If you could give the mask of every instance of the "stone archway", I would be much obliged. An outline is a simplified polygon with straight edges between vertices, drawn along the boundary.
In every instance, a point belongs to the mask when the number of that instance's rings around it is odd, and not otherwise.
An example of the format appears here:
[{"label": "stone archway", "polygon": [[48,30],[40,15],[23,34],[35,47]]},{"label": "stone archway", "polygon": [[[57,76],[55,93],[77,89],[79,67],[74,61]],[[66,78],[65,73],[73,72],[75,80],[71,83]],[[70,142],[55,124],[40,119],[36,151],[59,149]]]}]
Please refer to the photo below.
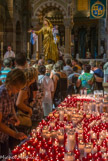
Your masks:
[{"label": "stone archway", "polygon": [[61,3],[56,1],[57,0],[53,1],[45,1],[42,3],[40,3],[36,8],[36,3],[35,1],[34,10],[33,17],[38,17],[45,8],[51,8],[49,9],[54,8],[58,9],[62,12],[64,19],[67,15],[67,9],[65,4],[65,6],[62,4],[63,0]]},{"label": "stone archway", "polygon": [[21,51],[22,42],[21,44],[22,40],[21,37],[22,39],[21,35],[21,26],[19,21],[17,21],[16,26],[16,54],[20,52],[21,52]]}]

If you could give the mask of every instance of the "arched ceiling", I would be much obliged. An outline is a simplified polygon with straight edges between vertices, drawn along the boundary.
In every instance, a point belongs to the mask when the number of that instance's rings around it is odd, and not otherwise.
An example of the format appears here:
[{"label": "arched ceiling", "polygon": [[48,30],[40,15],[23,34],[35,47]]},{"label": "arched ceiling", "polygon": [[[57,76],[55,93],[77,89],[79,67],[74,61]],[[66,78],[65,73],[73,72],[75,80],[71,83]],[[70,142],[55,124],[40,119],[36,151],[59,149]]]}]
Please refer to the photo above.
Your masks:
[{"label": "arched ceiling", "polygon": [[43,22],[43,18],[45,17],[49,19],[53,24],[61,24],[63,23],[63,19],[67,16],[67,3],[62,0],[56,0],[54,1],[50,0],[34,1],[36,0],[32,1],[32,6],[33,10],[32,12],[33,14],[32,18],[34,19],[38,19],[40,24],[41,23]]},{"label": "arched ceiling", "polygon": [[44,11],[40,12],[40,15],[39,13],[38,17],[40,21],[40,24],[42,22],[44,17],[48,18],[53,24],[58,24],[59,22],[59,24],[63,23],[63,14],[62,13],[58,8],[54,7],[49,7],[44,9],[42,10]]}]

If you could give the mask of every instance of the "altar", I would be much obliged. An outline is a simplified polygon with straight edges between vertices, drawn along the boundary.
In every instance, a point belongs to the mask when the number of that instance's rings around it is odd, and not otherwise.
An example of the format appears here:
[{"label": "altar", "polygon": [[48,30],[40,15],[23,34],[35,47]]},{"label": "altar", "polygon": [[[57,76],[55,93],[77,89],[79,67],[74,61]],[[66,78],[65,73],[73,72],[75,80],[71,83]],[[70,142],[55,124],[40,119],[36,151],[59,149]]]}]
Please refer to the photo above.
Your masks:
[{"label": "altar", "polygon": [[[26,161],[27,158],[30,161],[70,161],[81,160],[86,161],[95,159],[96,160],[106,161],[108,157],[108,114],[106,111],[106,104],[104,107],[104,102],[102,102],[102,94],[98,94],[94,95],[81,95],[69,96],[60,104],[56,110],[49,114],[49,115],[45,120],[43,119],[36,128],[32,130],[28,138],[19,145],[14,148],[12,152],[12,157],[16,161]],[[12,161],[11,157],[6,161]]]},{"label": "altar", "polygon": [[105,62],[105,59],[78,59],[78,61],[85,62],[91,62],[89,61],[94,62],[94,61],[97,62]]}]

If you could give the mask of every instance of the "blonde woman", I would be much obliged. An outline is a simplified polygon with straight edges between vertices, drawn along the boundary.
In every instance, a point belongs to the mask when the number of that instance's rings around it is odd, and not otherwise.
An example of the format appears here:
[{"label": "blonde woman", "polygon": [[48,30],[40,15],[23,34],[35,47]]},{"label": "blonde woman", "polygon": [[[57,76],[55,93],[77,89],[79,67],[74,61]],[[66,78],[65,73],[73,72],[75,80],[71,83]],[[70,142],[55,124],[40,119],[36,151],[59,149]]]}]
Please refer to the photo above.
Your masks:
[{"label": "blonde woman", "polygon": [[[21,89],[17,97],[16,103],[17,109],[18,107],[18,112],[21,124],[25,126],[31,126],[31,119],[30,119],[32,115],[32,108],[30,106],[30,100],[29,102],[30,96],[30,86],[34,83],[37,78],[37,74],[36,70],[32,67],[33,68],[28,68],[24,70],[24,73],[27,81],[26,86],[25,88]],[[26,117],[26,120],[21,120],[21,117],[22,115]],[[27,117],[29,118],[27,123]],[[22,118],[24,118],[23,116]]]}]

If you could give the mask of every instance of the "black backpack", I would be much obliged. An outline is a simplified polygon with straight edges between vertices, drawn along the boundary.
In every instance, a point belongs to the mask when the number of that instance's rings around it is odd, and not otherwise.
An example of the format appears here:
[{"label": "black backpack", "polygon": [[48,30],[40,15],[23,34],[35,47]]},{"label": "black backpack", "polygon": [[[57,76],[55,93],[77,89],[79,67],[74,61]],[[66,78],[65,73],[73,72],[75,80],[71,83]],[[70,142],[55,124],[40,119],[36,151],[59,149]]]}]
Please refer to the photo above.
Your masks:
[{"label": "black backpack", "polygon": [[61,75],[57,73],[54,74],[59,78],[59,79],[57,83],[57,87],[55,93],[55,97],[57,98],[62,100],[60,101],[64,100],[65,96],[66,98],[67,92],[67,77],[65,73],[62,73],[61,76],[62,74],[61,78],[60,76]]},{"label": "black backpack", "polygon": [[76,87],[76,85],[79,75],[74,75],[72,78],[72,82],[74,85],[73,84],[74,90],[74,92],[75,94],[79,92],[80,87]]}]

